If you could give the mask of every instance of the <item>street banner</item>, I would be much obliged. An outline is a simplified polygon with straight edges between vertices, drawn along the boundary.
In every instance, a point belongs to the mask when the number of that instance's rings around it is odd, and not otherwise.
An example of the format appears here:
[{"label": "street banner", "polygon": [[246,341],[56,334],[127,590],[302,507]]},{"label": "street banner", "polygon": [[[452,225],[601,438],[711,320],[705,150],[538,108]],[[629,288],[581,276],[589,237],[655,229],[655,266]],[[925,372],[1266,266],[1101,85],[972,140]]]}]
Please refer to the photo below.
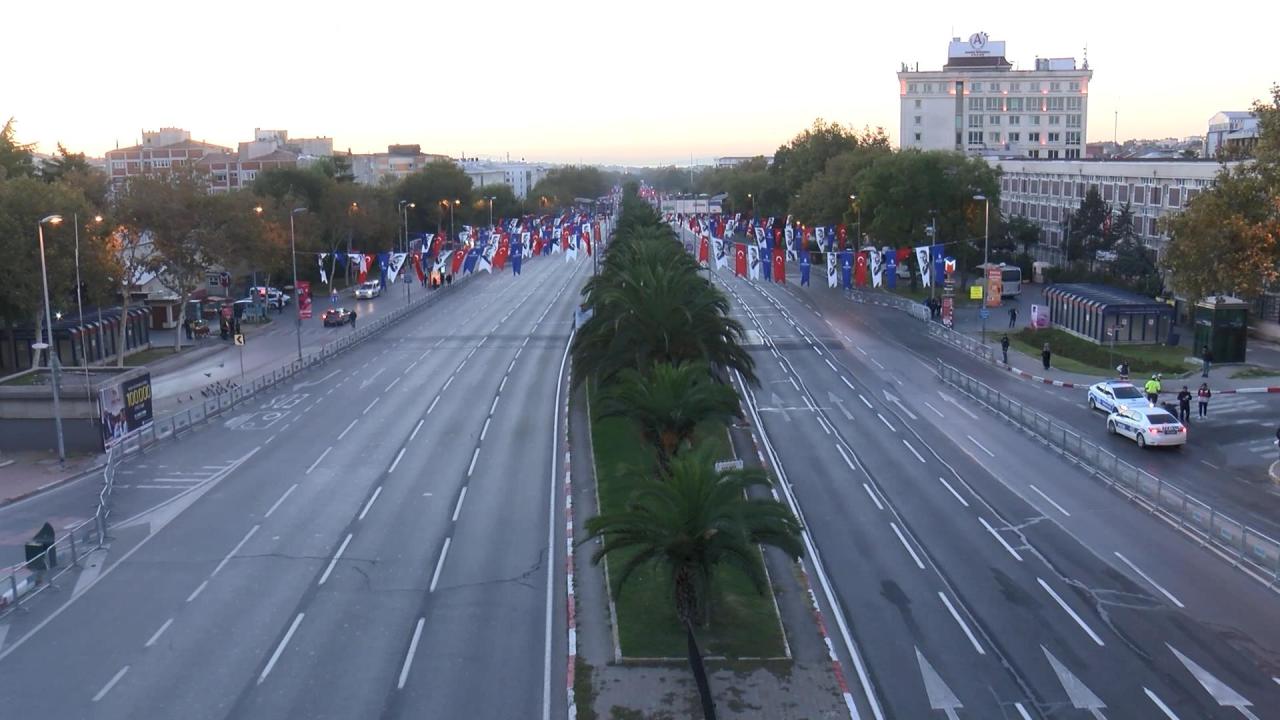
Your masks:
[{"label": "street banner", "polygon": [[868,261],[867,255],[865,251],[859,251],[856,256],[855,263],[855,284],[860,288],[865,287],[867,283]]},{"label": "street banner", "polygon": [[851,289],[853,280],[853,271],[854,259],[852,250],[845,250],[839,253],[842,278],[842,285],[844,289]]},{"label": "street banner", "polygon": [[871,247],[867,252],[869,260],[871,275],[872,287],[879,288],[884,284],[883,271],[883,253]]},{"label": "street banner", "polygon": [[420,283],[425,283],[426,277],[423,267],[422,262],[421,252],[419,251],[413,254],[412,259],[413,267]]},{"label": "street banner", "polygon": [[387,271],[387,282],[394,284],[403,267],[407,254],[405,253],[390,253]]},{"label": "street banner", "polygon": [[109,449],[129,434],[150,425],[153,421],[152,402],[152,390],[149,371],[130,377],[126,374],[123,379],[99,390],[99,415],[104,450]]},{"label": "street banner", "polygon": [[987,269],[986,298],[985,307],[1000,307],[1002,303],[1003,285],[1003,281],[1002,277],[1003,269],[997,265],[991,265]]},{"label": "street banner", "polygon": [[932,264],[930,261],[930,250],[929,246],[919,246],[915,248],[915,252],[920,276],[921,286],[925,288],[931,287],[932,269]]},{"label": "street banner", "polygon": [[787,251],[781,247],[774,247],[773,251],[771,277],[773,281],[779,284],[785,284],[786,279],[785,266]]},{"label": "street banner", "polygon": [[748,279],[753,280],[758,280],[762,278],[763,272],[761,268],[761,257],[758,247],[749,245],[747,248],[748,256]]},{"label": "street banner", "polygon": [[734,243],[734,252],[735,274],[740,277],[746,277],[748,272],[747,257],[747,244],[743,243]]},{"label": "street banner", "polygon": [[318,256],[318,263],[321,282],[325,284],[329,284],[329,282],[324,263],[326,257],[326,253],[320,253]]},{"label": "street banner", "polygon": [[512,244],[510,252],[510,256],[513,275],[517,276],[521,274],[521,270],[523,257],[523,244],[517,241]]},{"label": "street banner", "polygon": [[819,226],[814,229],[816,241],[819,250],[825,253],[828,249],[827,244],[827,239],[826,230],[824,226]]},{"label": "street banner", "polygon": [[795,260],[799,257],[796,248],[798,239],[794,229],[789,223],[785,228],[784,235],[786,252],[785,256],[787,260]]},{"label": "street banner", "polygon": [[702,235],[699,239],[697,262],[703,267],[707,267],[709,265],[710,243],[709,239],[707,235]]},{"label": "street banner", "polygon": [[842,223],[837,225],[836,233],[838,238],[839,250],[842,252],[847,249],[847,226]]},{"label": "street banner", "polygon": [[379,271],[379,281],[382,289],[385,290],[387,283],[387,278],[389,267],[389,253],[384,252],[377,255],[377,259]]},{"label": "street banner", "polygon": [[829,251],[825,254],[826,270],[829,289],[839,287],[839,259],[837,253]]},{"label": "street banner", "polygon": [[718,270],[726,268],[728,264],[728,259],[726,249],[727,241],[723,239],[713,239],[713,250],[715,258],[715,268]]},{"label": "street banner", "polygon": [[933,261],[933,269],[932,271],[935,281],[945,280],[946,276],[946,272],[944,268],[944,246],[940,244],[933,244],[930,251]]},{"label": "street banner", "polygon": [[463,266],[467,253],[460,249],[456,249],[451,252],[452,256],[450,262],[450,274],[456,275],[459,274]]},{"label": "street banner", "polygon": [[304,320],[312,318],[312,301],[310,285],[309,281],[298,281],[296,286],[299,319]]},{"label": "street banner", "polygon": [[801,286],[808,286],[810,281],[811,267],[811,261],[810,252],[806,249],[802,249],[799,254],[800,280]]},{"label": "street banner", "polygon": [[897,270],[897,254],[893,249],[885,248],[884,253],[883,252],[887,286],[891,290],[896,288]]}]

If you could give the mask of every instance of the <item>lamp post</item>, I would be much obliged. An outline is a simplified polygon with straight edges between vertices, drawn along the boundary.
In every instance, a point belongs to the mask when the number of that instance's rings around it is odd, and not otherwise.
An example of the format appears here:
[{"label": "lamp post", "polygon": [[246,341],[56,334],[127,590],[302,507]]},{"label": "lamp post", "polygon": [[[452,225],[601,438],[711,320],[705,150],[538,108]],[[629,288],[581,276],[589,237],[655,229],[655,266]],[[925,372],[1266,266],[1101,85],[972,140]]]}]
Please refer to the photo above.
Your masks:
[{"label": "lamp post", "polygon": [[987,296],[990,289],[990,283],[985,276],[989,273],[988,262],[989,240],[989,200],[984,194],[974,194],[973,199],[984,202],[984,248],[983,257],[984,291],[980,316],[982,320],[982,342],[986,344],[986,312],[988,304]]},{"label": "lamp post", "polygon": [[440,200],[441,204],[448,207],[449,211],[450,227],[450,235],[448,244],[451,248],[454,241],[454,207],[460,203],[460,199],[453,199],[452,201],[448,200]]},{"label": "lamp post", "polygon": [[[75,225],[75,250],[76,292],[78,316],[78,322],[81,327],[81,350],[82,362],[84,367],[86,399],[91,401],[90,381],[87,357],[87,350],[83,328],[82,286],[81,281],[79,259],[79,230],[78,213],[73,213],[73,218]],[[101,222],[103,218],[99,213],[92,218],[95,223]]]},{"label": "lamp post", "polygon": [[[857,201],[857,194],[850,194],[849,198],[854,205],[857,213],[857,228],[856,243],[860,244],[862,240],[861,227],[861,203]],[[859,246],[856,244],[855,249]]]},{"label": "lamp post", "polygon": [[489,196],[485,198],[488,202],[489,208],[489,226],[491,230],[493,227],[493,204],[496,199],[496,196]]},{"label": "lamp post", "polygon": [[416,207],[416,203],[410,202],[406,200],[402,200],[397,204],[402,214],[403,232],[403,240],[402,251],[408,253],[408,237],[407,209]]},{"label": "lamp post", "polygon": [[66,458],[60,403],[60,370],[53,344],[54,340],[47,276],[43,230],[44,224],[58,225],[62,220],[61,215],[53,214],[41,219],[37,225],[41,265],[45,313],[46,330],[49,343],[44,345],[52,375],[52,392],[58,456],[60,463],[64,463]]},{"label": "lamp post", "polygon": [[[297,272],[296,247],[295,216],[299,213],[308,211],[306,207],[295,207],[290,214],[290,237],[292,261],[293,283],[295,298],[295,308],[296,312],[295,323],[298,359],[302,361],[301,326],[301,299],[299,295]],[[352,207],[356,207],[356,203],[352,203]]]}]

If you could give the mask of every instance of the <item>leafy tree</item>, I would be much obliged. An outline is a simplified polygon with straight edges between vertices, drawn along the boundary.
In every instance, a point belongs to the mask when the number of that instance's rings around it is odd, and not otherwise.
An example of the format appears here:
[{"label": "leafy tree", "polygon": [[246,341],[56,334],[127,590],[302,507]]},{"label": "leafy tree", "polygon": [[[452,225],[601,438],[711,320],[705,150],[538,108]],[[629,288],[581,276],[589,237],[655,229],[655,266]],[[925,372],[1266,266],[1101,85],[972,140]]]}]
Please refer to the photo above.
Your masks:
[{"label": "leafy tree", "polygon": [[92,172],[94,169],[87,161],[84,153],[70,153],[63,144],[58,142],[56,154],[44,163],[40,169],[40,177],[47,182],[54,182],[63,180],[72,172],[84,174]]},{"label": "leafy tree", "polygon": [[1103,201],[1096,186],[1090,186],[1078,209],[1074,211],[1067,222],[1066,245],[1067,262],[1073,262],[1088,258],[1091,266],[1097,251],[1110,249],[1113,243],[1107,224],[1111,211],[1109,205]]},{"label": "leafy tree", "polygon": [[779,147],[775,152],[770,171],[781,180],[788,197],[793,196],[809,180],[824,171],[829,160],[845,152],[855,150],[860,142],[854,131],[836,122],[828,122],[818,117],[810,127],[797,134],[791,141]]},{"label": "leafy tree", "polygon": [[708,169],[695,177],[695,192],[710,195],[727,193],[724,212],[741,212],[758,217],[780,216],[786,214],[789,197],[781,178],[770,172],[768,162],[762,157],[757,157],[733,167]]},{"label": "leafy tree", "polygon": [[1017,246],[1021,247],[1022,254],[1030,256],[1032,247],[1039,243],[1041,230],[1038,224],[1027,218],[1020,216],[1013,216],[1006,223],[1006,234],[1010,241]]},{"label": "leafy tree", "polygon": [[587,166],[570,166],[551,169],[546,176],[536,184],[530,193],[531,198],[546,198],[550,204],[562,207],[572,205],[575,198],[597,198],[606,194],[611,186],[610,179],[598,168]]},{"label": "leafy tree", "polygon": [[1162,292],[1163,282],[1155,261],[1155,252],[1141,243],[1137,238],[1131,236],[1117,242],[1114,248],[1116,260],[1111,263],[1111,270],[1115,278],[1119,278],[1123,286],[1145,295],[1154,297]]},{"label": "leafy tree", "polygon": [[11,116],[0,130],[0,181],[9,178],[30,177],[35,175],[34,164],[32,150],[33,146],[29,144],[21,144],[17,142],[15,121]]},{"label": "leafy tree", "polygon": [[[803,184],[791,204],[791,213],[799,220],[807,224],[831,224],[843,222],[851,225],[850,236],[856,237],[857,233],[853,226],[857,219],[856,205],[850,201],[850,196],[859,193],[858,176],[878,159],[889,155],[892,151],[887,145],[877,142],[860,142],[855,149],[844,152],[830,159],[823,170]],[[866,213],[864,207],[863,220],[865,229],[872,216]]]},{"label": "leafy tree", "polygon": [[[455,229],[466,223],[472,196],[472,179],[457,165],[445,159],[431,162],[421,170],[404,178],[394,192],[396,202],[406,200],[416,205],[410,212],[410,224],[415,227],[448,230],[450,222],[449,204],[456,200],[461,201],[453,208]],[[487,218],[487,203],[485,209]]]},{"label": "leafy tree", "polygon": [[1133,241],[1137,239],[1137,234],[1135,228],[1134,215],[1130,203],[1126,201],[1114,215],[1111,222],[1110,236],[1113,243],[1117,244],[1128,241]]},{"label": "leafy tree", "polygon": [[495,223],[504,218],[511,218],[523,214],[523,204],[515,197],[513,189],[505,184],[492,184],[479,187],[473,192],[473,200],[470,204],[469,222],[476,225],[489,225],[490,207],[488,198],[494,198],[492,206],[492,216]]}]

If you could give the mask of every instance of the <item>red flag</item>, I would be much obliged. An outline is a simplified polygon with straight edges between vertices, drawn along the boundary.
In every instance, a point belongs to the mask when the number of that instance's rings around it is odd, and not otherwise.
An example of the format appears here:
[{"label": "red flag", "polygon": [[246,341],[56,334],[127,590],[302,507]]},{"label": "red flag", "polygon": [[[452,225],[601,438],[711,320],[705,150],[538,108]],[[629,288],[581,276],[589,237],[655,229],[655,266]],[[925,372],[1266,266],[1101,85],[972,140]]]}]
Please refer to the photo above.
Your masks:
[{"label": "red flag", "polygon": [[466,252],[460,249],[459,249],[453,251],[453,255],[450,267],[450,273],[454,275],[458,275],[465,259]]},{"label": "red flag", "polygon": [[505,233],[500,238],[492,262],[493,266],[495,270],[501,271],[505,266],[506,261],[509,255],[509,241]]},{"label": "red flag", "polygon": [[773,247],[772,268],[772,278],[775,283],[785,284],[785,248],[778,246]]},{"label": "red flag", "polygon": [[704,266],[709,264],[709,255],[710,245],[709,238],[705,235],[700,237],[698,252],[698,262]]},{"label": "red flag", "polygon": [[858,287],[865,287],[867,280],[867,273],[868,259],[866,251],[857,252],[855,267],[855,282]]},{"label": "red flag", "polygon": [[420,283],[425,281],[425,274],[422,265],[420,252],[415,252],[412,257],[413,266]]},{"label": "red flag", "polygon": [[570,232],[568,227],[563,227],[561,231],[561,248],[563,252],[567,252],[569,248]]},{"label": "red flag", "polygon": [[444,239],[443,233],[438,232],[434,238],[431,250],[431,255],[434,257],[438,257],[443,245]]},{"label": "red flag", "polygon": [[747,273],[747,257],[746,246],[741,243],[735,243],[735,274],[741,277],[746,277]]},{"label": "red flag", "polygon": [[847,228],[845,224],[842,223],[837,225],[837,236],[839,244],[839,250],[844,251],[847,247],[848,238],[847,235]]},{"label": "red flag", "polygon": [[803,227],[803,245],[802,250],[808,250],[810,247],[812,242],[813,230],[809,227]]},{"label": "red flag", "polygon": [[897,249],[897,260],[899,263],[908,261],[911,257],[912,253],[911,249],[907,247]]},{"label": "red flag", "polygon": [[582,230],[582,237],[584,242],[587,255],[590,256],[592,252],[591,243],[591,229],[589,225],[583,225]]},{"label": "red flag", "polygon": [[532,242],[532,256],[538,256],[541,254],[543,246],[543,242],[540,232],[534,235]]},{"label": "red flag", "polygon": [[363,283],[366,281],[368,269],[376,262],[376,257],[370,254],[365,254],[363,257],[357,279],[359,283]]}]

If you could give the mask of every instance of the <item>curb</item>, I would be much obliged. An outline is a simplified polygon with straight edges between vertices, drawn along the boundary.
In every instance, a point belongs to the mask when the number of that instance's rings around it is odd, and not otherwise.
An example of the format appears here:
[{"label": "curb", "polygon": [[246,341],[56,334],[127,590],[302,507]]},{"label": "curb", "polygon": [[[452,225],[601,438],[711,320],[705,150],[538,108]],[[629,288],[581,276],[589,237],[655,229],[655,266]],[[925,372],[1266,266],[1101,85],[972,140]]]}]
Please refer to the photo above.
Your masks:
[{"label": "curb", "polygon": [[1278,486],[1280,486],[1280,461],[1275,461],[1270,465],[1268,473],[1272,482]]},{"label": "curb", "polygon": [[566,363],[561,381],[568,379],[563,408],[558,408],[564,421],[563,442],[564,461],[563,466],[564,477],[563,484],[565,521],[566,618],[567,640],[566,687],[567,719],[574,720],[578,717],[577,702],[575,695],[577,644],[576,618],[574,517],[572,491],[571,452],[569,424],[572,393],[572,362],[568,360],[575,332],[571,332],[566,349]]},{"label": "curb", "polygon": [[1007,370],[1017,376],[1041,383],[1058,387],[1069,388],[1085,387],[1085,385],[1071,382],[1059,381],[1036,375],[1013,367],[1007,364],[996,362],[996,366]]},{"label": "curb", "polygon": [[0,508],[22,501],[100,472],[105,467],[105,463],[99,463],[86,470],[71,476],[55,480],[18,495],[0,499]]},{"label": "curb", "polygon": [[[0,611],[6,610],[9,606],[15,602],[12,588],[0,593]],[[35,585],[30,577],[26,577],[18,583],[17,589],[18,597],[28,594]]]}]

